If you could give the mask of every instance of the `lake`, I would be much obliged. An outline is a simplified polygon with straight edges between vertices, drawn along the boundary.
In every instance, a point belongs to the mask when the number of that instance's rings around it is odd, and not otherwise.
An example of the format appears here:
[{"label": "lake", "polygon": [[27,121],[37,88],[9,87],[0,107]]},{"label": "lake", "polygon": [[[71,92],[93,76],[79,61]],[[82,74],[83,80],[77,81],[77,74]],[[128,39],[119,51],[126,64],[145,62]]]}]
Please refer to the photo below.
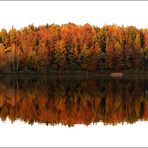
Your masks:
[{"label": "lake", "polygon": [[148,121],[148,78],[141,76],[131,76],[119,78],[120,77],[100,76],[94,77],[80,76],[68,75],[58,76],[48,75],[39,75],[35,76],[31,75],[8,75],[4,77],[0,76],[0,117],[2,121],[9,119],[11,122],[20,121],[34,126],[35,123],[42,124],[43,126],[48,125],[65,125],[70,127],[78,124],[87,125],[91,125],[99,123],[103,123],[105,127],[105,125],[117,125],[120,123],[126,124],[125,123],[133,124],[137,121]]}]

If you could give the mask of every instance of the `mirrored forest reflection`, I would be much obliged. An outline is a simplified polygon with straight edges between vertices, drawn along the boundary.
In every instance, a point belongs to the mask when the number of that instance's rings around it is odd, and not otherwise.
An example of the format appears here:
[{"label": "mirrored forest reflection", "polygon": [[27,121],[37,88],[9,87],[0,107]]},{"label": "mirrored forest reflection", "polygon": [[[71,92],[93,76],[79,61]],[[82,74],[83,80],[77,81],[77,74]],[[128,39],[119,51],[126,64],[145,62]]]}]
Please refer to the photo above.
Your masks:
[{"label": "mirrored forest reflection", "polygon": [[55,125],[60,123],[64,125],[72,126],[76,124],[83,124],[88,125],[92,123],[102,122],[105,124],[110,124],[115,125],[115,124],[127,122],[128,123],[133,123],[139,120],[148,120],[148,79],[141,77],[127,77],[119,78],[103,77],[85,78],[74,76],[48,76],[44,75],[40,76],[9,76],[9,75],[5,77],[0,77],[0,117],[4,122],[8,116],[11,121],[20,120],[32,124],[35,122],[48,124]]}]

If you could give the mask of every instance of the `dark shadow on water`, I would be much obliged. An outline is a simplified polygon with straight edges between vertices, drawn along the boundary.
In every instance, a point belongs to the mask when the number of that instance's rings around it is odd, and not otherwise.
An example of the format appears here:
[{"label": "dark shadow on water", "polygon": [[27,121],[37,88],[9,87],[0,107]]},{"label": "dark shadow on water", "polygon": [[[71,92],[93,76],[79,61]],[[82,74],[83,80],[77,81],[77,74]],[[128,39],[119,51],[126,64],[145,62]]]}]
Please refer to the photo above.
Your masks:
[{"label": "dark shadow on water", "polygon": [[11,121],[15,121],[17,119],[24,121],[32,125],[35,122],[48,124],[55,125],[60,123],[66,125],[72,126],[76,124],[83,124],[88,125],[92,123],[102,122],[105,124],[110,124],[115,125],[115,124],[127,122],[128,123],[133,123],[139,120],[148,120],[148,79],[143,77],[133,77],[113,78],[104,76],[100,77],[85,77],[71,76],[69,75],[60,77],[51,75],[49,76],[45,75],[35,76],[24,76],[16,75],[10,76],[0,77],[0,118],[4,121],[8,116]]}]

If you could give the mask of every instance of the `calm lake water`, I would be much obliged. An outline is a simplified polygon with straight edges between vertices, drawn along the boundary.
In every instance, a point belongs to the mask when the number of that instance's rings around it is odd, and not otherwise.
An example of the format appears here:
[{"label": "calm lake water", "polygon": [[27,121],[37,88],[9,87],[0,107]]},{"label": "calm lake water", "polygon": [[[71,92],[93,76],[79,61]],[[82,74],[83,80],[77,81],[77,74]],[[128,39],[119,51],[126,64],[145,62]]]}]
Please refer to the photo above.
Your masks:
[{"label": "calm lake water", "polygon": [[105,125],[109,124],[114,125],[120,123],[133,123],[139,120],[148,120],[148,78],[140,77],[125,77],[121,78],[101,77],[92,77],[72,76],[68,76],[70,75],[60,77],[56,76],[48,76],[43,75],[37,76],[10,76],[0,77],[0,117],[3,122],[8,118],[12,121],[18,120],[23,121],[29,124],[38,123],[43,123],[46,125],[54,125],[61,124],[70,126],[74,126],[76,124],[82,124],[89,125],[95,123],[103,122]]}]

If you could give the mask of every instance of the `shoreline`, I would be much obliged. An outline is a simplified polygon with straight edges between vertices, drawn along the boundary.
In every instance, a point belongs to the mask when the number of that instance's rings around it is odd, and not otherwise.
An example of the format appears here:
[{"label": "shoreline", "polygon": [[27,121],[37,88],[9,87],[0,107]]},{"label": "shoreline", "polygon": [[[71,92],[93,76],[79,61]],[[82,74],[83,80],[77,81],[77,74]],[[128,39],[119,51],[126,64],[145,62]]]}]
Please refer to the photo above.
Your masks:
[{"label": "shoreline", "polygon": [[46,77],[51,76],[55,76],[60,77],[60,76],[64,77],[68,76],[77,77],[107,77],[116,78],[133,77],[148,77],[148,72],[103,72],[105,73],[101,72],[102,73],[98,72],[94,72],[82,71],[58,71],[42,72],[32,72],[28,71],[30,72],[6,72],[0,73],[0,78],[2,78],[4,76],[48,76]]}]

